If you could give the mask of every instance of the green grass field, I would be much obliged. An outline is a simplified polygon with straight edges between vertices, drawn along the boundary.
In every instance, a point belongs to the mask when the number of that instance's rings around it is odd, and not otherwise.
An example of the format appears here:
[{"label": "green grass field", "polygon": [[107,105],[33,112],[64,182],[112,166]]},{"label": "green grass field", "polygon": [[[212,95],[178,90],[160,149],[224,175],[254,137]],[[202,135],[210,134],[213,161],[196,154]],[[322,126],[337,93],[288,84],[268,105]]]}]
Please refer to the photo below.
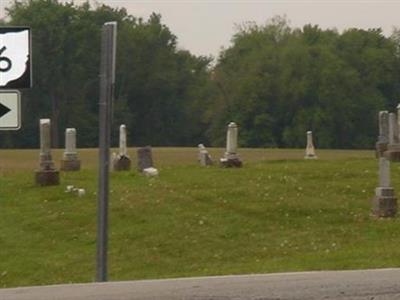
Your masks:
[{"label": "green grass field", "polygon": [[[197,148],[154,148],[153,153],[155,163],[161,172],[159,178],[145,178],[135,171],[111,173],[109,229],[109,280],[118,280],[291,271],[400,267],[400,250],[399,219],[375,219],[370,216],[371,201],[377,182],[377,162],[372,151],[344,151],[317,150],[320,159],[316,161],[303,161],[304,150],[252,149],[239,149],[245,166],[241,169],[222,169],[216,166],[204,168],[197,164]],[[61,173],[61,186],[38,187],[33,184],[34,171],[38,163],[38,150],[0,150],[0,287],[7,287],[93,281],[95,276],[97,184],[97,150],[80,150],[83,170],[75,173]],[[66,184],[86,188],[86,195],[80,198],[64,191]],[[392,164],[392,182],[396,190],[400,179],[400,165]],[[214,160],[222,155],[223,149],[211,149]],[[62,153],[59,149],[53,153],[57,166]],[[135,166],[135,150],[129,149]]]}]

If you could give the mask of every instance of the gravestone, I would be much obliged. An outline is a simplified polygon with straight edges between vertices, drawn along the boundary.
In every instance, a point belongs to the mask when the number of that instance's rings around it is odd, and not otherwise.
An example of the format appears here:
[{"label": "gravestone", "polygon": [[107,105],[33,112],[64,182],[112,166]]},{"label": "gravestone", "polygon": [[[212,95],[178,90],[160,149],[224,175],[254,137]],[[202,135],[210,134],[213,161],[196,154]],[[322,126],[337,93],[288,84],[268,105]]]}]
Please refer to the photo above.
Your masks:
[{"label": "gravestone", "polygon": [[74,128],[67,128],[65,132],[65,150],[63,154],[63,157],[61,161],[61,165],[60,169],[63,171],[79,171],[81,166],[81,162],[78,158],[78,154],[76,148],[76,129]]},{"label": "gravestone", "polygon": [[146,146],[146,147],[139,148],[137,151],[137,156],[138,170],[143,174],[147,176],[154,176],[158,175],[158,170],[154,167],[153,162],[152,154],[152,150],[150,146]]},{"label": "gravestone", "polygon": [[399,132],[397,120],[397,117],[395,113],[389,113],[389,127],[388,140],[387,151],[384,152],[384,156],[391,161],[395,162],[396,161],[400,161],[400,148],[399,137],[398,132]]},{"label": "gravestone", "polygon": [[39,123],[40,127],[40,156],[39,169],[35,171],[35,184],[42,186],[59,185],[60,182],[59,177],[59,171],[56,170],[52,159],[51,150],[50,125],[50,119],[40,119]]},{"label": "gravestone", "polygon": [[379,133],[378,140],[376,144],[376,158],[383,157],[384,153],[387,149],[389,141],[389,115],[388,111],[380,111],[379,114],[378,118],[379,126]]},{"label": "gravestone", "polygon": [[400,141],[400,102],[397,107],[397,128],[398,138],[397,136],[399,143]]},{"label": "gravestone", "polygon": [[398,133],[398,128],[397,117],[395,113],[389,113],[389,144],[396,144],[399,142]]},{"label": "gravestone", "polygon": [[223,167],[242,167],[242,162],[239,157],[237,153],[238,144],[237,139],[238,141],[238,127],[235,122],[230,122],[228,126],[227,132],[226,147],[226,151],[223,158],[220,159],[220,165]]},{"label": "gravestone", "polygon": [[198,146],[199,150],[198,156],[198,160],[200,164],[200,165],[204,166],[208,166],[213,165],[213,162],[211,157],[207,150],[203,144],[199,144]]},{"label": "gravestone", "polygon": [[395,196],[394,190],[390,183],[390,163],[388,159],[382,156],[379,160],[379,186],[375,190],[375,195],[372,200],[372,212],[373,216],[378,217],[394,217],[397,212],[397,200]]},{"label": "gravestone", "polygon": [[305,153],[305,159],[317,159],[316,153],[315,152],[315,148],[313,142],[312,131],[307,131],[307,143]]},{"label": "gravestone", "polygon": [[131,160],[128,155],[127,152],[127,138],[126,125],[122,124],[119,129],[119,151],[118,155],[115,155],[112,160],[113,164],[113,169],[116,171],[125,171],[130,170],[131,166]]}]

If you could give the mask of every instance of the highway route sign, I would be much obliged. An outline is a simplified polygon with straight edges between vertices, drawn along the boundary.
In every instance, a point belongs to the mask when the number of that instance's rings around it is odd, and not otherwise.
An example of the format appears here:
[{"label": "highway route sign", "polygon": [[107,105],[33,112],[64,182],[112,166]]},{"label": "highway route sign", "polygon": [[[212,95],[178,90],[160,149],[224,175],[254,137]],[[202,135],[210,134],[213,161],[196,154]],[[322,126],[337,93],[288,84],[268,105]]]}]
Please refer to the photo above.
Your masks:
[{"label": "highway route sign", "polygon": [[31,71],[31,31],[29,27],[0,27],[0,89],[21,89],[30,88],[32,84]]},{"label": "highway route sign", "polygon": [[20,92],[16,90],[0,90],[0,130],[16,130],[20,129],[21,125],[21,99]]}]

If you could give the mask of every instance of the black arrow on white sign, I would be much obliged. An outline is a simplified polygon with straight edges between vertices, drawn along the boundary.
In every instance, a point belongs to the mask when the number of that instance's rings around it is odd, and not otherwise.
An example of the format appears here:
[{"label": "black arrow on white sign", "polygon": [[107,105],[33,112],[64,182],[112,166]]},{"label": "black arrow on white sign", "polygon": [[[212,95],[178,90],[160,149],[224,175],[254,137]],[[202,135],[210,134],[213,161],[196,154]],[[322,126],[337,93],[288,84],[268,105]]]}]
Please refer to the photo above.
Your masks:
[{"label": "black arrow on white sign", "polygon": [[11,111],[11,109],[5,106],[1,103],[0,104],[0,118],[4,116],[6,114]]}]

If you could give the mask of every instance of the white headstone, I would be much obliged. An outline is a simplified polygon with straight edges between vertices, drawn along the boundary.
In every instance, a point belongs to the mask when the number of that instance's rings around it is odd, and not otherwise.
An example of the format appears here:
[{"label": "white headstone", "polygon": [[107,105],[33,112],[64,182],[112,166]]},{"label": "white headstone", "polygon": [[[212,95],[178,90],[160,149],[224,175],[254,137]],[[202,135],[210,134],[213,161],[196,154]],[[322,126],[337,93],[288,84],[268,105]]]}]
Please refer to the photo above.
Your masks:
[{"label": "white headstone", "polygon": [[66,129],[65,138],[65,143],[66,147],[65,152],[68,153],[76,153],[76,129],[74,128],[68,128]]},{"label": "white headstone", "polygon": [[313,144],[313,142],[312,131],[307,131],[307,142],[305,155],[305,159],[316,159],[317,157],[315,153],[315,148]]},{"label": "white headstone", "polygon": [[235,122],[230,122],[228,126],[227,132],[226,151],[226,152],[228,156],[233,154],[234,156],[237,152],[237,143],[238,131],[238,127]]},{"label": "white headstone", "polygon": [[127,135],[126,126],[123,124],[121,124],[119,130],[119,155],[122,156],[127,156]]},{"label": "white headstone", "polygon": [[74,128],[67,128],[65,132],[65,144],[64,159],[75,159],[77,158],[76,141],[76,129]]}]

